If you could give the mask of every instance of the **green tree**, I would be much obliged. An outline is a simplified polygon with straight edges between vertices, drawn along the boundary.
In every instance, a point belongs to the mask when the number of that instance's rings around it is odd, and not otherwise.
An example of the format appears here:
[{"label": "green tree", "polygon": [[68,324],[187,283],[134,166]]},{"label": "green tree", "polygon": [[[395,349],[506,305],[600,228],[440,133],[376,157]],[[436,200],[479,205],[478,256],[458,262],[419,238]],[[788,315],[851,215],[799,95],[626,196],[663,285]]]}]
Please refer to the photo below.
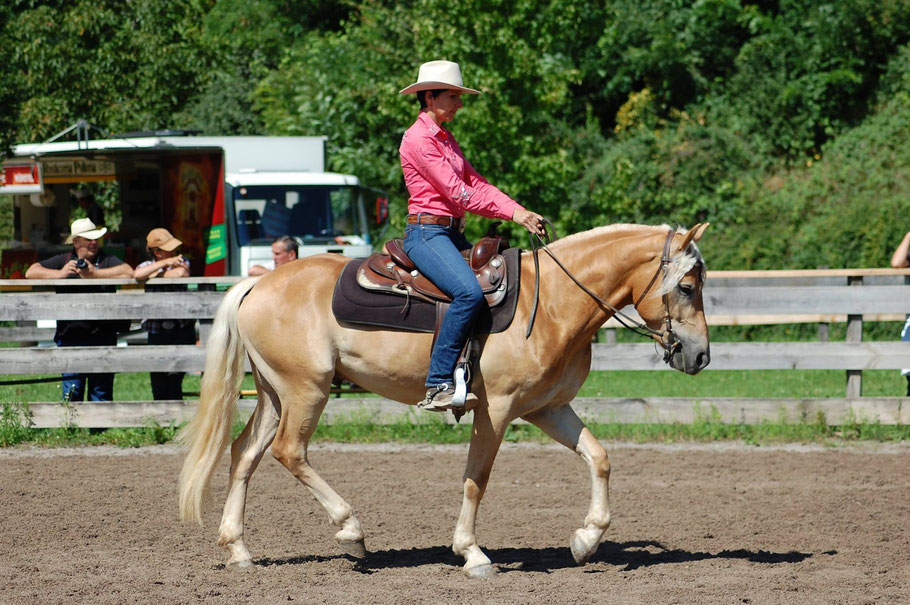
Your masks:
[{"label": "green tree", "polygon": [[904,46],[891,62],[882,80],[885,84],[874,112],[861,123],[825,145],[818,156],[807,160],[801,165],[748,181],[740,203],[737,224],[712,234],[703,247],[705,254],[714,259],[713,268],[743,268],[747,269],[887,266],[891,254],[905,232],[910,229],[910,144],[910,79],[906,68],[910,63],[910,47]]},{"label": "green tree", "polygon": [[571,202],[560,217],[567,227],[574,226],[575,230],[616,222],[665,223],[687,225],[708,220],[721,228],[736,221],[742,187],[741,179],[752,169],[753,155],[745,141],[726,129],[705,122],[703,118],[680,114],[672,121],[661,121],[652,127],[638,126],[622,132],[614,139],[604,139],[591,151],[589,164],[571,191]]},{"label": "green tree", "polygon": [[770,165],[780,159],[797,164],[816,153],[831,137],[860,122],[869,110],[882,69],[898,47],[910,40],[910,4],[903,2],[880,2],[876,0],[847,0],[835,3],[781,2],[778,14],[766,14],[753,7],[743,16],[748,20],[751,37],[742,47],[736,59],[736,69],[727,86],[720,88],[709,102],[714,118],[751,138],[754,146]]},{"label": "green tree", "polygon": [[7,46],[6,66],[10,73],[21,74],[18,107],[13,107],[12,120],[17,141],[40,141],[81,119],[118,131],[171,127],[170,118],[198,88],[199,75],[206,72],[208,53],[199,43],[199,24],[204,14],[204,3],[173,0],[124,4],[115,0],[77,0],[73,2],[13,2],[1,36]]},{"label": "green tree", "polygon": [[[396,92],[412,82],[421,62],[444,57],[459,61],[468,83],[484,91],[478,98],[465,96],[465,108],[452,127],[472,163],[497,186],[528,206],[555,215],[566,198],[566,188],[579,170],[568,152],[574,133],[569,121],[574,117],[570,86],[580,80],[578,71],[562,47],[568,35],[558,24],[583,22],[583,14],[573,2],[552,3],[542,11],[535,2],[519,1],[491,4],[477,0],[453,4],[437,0],[389,5],[366,1],[340,32],[312,31],[293,46],[283,64],[261,81],[255,99],[270,134],[329,134],[331,168],[357,174],[391,191],[395,200],[405,199],[397,151],[401,134],[414,120],[417,110],[415,99],[402,97]],[[400,206],[392,216],[401,216]]]},{"label": "green tree", "polygon": [[585,77],[580,91],[594,110],[594,115],[607,128],[612,126],[615,114],[631,93],[647,88],[654,94],[656,108],[662,117],[668,117],[672,109],[682,109],[688,104],[700,100],[733,71],[734,61],[741,46],[749,37],[742,20],[743,10],[738,0],[701,0],[693,3],[680,0],[618,0],[608,3],[599,20],[602,32],[596,42],[585,50],[580,66]]},{"label": "green tree", "polygon": [[242,135],[261,134],[266,130],[263,121],[254,107],[254,95],[258,82],[278,67],[288,48],[307,31],[336,31],[352,9],[352,5],[325,0],[314,0],[290,2],[283,0],[219,0],[204,17],[200,43],[211,55],[211,66],[200,77],[200,90],[193,95],[177,118],[179,122],[200,130],[209,135]]},{"label": "green tree", "polygon": [[[22,98],[21,83],[20,79],[11,74],[0,78],[0,158],[4,157],[15,140],[15,126],[17,122],[16,118]],[[9,57],[12,53],[12,42],[5,28],[0,27],[0,56]],[[11,18],[14,7],[7,4],[0,4],[0,23],[8,23]]]}]

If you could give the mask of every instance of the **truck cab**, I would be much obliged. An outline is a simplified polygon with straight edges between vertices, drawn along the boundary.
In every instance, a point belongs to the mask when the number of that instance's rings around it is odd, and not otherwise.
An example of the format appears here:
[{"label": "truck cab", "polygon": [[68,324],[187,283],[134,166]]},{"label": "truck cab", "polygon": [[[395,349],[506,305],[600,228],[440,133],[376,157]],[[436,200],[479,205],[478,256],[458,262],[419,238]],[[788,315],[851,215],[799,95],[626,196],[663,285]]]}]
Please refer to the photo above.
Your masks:
[{"label": "truck cab", "polygon": [[300,257],[329,252],[355,257],[367,257],[372,250],[365,201],[370,192],[362,188],[357,177],[334,173],[312,173],[298,172],[260,173],[252,171],[227,175],[225,193],[226,209],[233,232],[229,238],[232,248],[230,274],[247,275],[250,267],[256,265],[272,268],[271,244],[273,240],[284,235],[295,237],[300,244],[297,252]]}]

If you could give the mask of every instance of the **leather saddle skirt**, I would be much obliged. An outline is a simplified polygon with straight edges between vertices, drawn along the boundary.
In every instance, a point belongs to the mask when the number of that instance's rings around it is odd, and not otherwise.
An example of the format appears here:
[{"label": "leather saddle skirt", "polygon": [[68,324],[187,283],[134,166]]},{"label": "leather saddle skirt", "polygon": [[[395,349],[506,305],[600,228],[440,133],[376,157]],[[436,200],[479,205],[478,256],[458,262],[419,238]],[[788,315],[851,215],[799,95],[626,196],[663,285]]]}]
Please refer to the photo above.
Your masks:
[{"label": "leather saddle skirt", "polygon": [[[424,332],[434,332],[437,320],[437,304],[446,305],[451,299],[417,271],[400,247],[400,240],[394,240],[386,245],[389,254],[377,253],[365,259],[353,259],[343,270],[337,281],[333,295],[332,308],[337,320],[349,324]],[[520,248],[509,248],[499,253],[498,242],[487,242],[485,237],[471,251],[466,260],[475,272],[488,304],[480,312],[475,322],[474,334],[499,333],[509,327],[515,312],[520,284]]]}]

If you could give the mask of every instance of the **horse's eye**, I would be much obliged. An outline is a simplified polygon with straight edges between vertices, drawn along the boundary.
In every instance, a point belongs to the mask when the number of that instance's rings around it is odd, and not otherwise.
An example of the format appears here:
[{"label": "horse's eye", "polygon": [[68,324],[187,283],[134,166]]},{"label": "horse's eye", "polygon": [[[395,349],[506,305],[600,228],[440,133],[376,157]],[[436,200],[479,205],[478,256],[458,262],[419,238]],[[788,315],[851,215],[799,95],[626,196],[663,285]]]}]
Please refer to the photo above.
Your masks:
[{"label": "horse's eye", "polygon": [[691,296],[694,293],[695,289],[694,285],[686,283],[680,283],[679,286],[680,291],[687,296]]}]

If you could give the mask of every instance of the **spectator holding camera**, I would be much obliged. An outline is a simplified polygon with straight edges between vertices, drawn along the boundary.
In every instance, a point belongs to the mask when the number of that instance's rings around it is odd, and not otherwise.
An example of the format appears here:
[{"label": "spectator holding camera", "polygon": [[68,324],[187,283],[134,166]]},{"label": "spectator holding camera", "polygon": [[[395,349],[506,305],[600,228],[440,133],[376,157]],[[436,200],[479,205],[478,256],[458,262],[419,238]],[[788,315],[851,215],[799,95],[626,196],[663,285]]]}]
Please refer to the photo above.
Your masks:
[{"label": "spectator holding camera", "polygon": [[[138,265],[135,271],[136,281],[144,281],[156,278],[184,278],[190,276],[190,262],[178,253],[182,242],[164,228],[155,228],[147,234],[147,249],[152,258]],[[195,319],[148,319],[143,324],[148,334],[148,345],[187,344],[196,344]],[[182,384],[186,372],[151,372],[150,377],[154,400],[179,400],[183,399]],[[187,286],[179,284],[157,285],[148,283],[145,287],[146,292],[164,292],[187,291]]]},{"label": "spectator holding camera", "polygon": [[[101,248],[102,239],[107,232],[107,228],[96,226],[90,218],[76,219],[71,226],[71,233],[64,243],[73,244],[73,250],[32,264],[26,271],[26,279],[70,279],[133,278],[133,269],[117,257],[105,253]],[[116,320],[59,320],[54,339],[57,346],[116,346],[118,328],[123,328],[123,322]],[[86,394],[86,384],[89,384],[88,394],[91,401],[109,401],[113,399],[113,373],[78,374],[65,373],[63,384],[63,401],[83,401]],[[112,286],[81,286],[57,290],[63,293],[115,291]]]}]

